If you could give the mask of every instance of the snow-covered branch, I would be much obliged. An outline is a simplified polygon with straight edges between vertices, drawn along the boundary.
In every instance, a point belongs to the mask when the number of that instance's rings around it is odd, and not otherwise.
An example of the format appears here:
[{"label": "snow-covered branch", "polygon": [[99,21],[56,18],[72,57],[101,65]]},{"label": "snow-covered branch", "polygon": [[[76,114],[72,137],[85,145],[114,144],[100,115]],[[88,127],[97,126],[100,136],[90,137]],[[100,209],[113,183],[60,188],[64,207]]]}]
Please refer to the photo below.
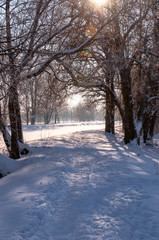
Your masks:
[{"label": "snow-covered branch", "polygon": [[150,102],[157,99],[159,100],[159,96],[154,96],[150,98],[149,97],[148,102]]},{"label": "snow-covered branch", "polygon": [[33,52],[37,52],[37,50],[43,46],[48,43],[56,36],[66,29],[71,26],[73,21],[80,16],[80,15],[82,11],[75,16],[66,24],[57,30],[48,37],[43,41],[42,41],[37,45],[33,51]]},{"label": "snow-covered branch", "polygon": [[23,76],[25,78],[29,78],[37,76],[43,72],[50,64],[53,60],[57,60],[64,56],[74,54],[80,51],[90,44],[95,38],[103,28],[111,22],[119,13],[118,14],[112,17],[98,28],[98,29],[94,34],[81,44],[75,48],[62,50],[52,53],[52,55],[47,58],[38,68],[28,73]]},{"label": "snow-covered branch", "polygon": [[159,58],[159,54],[147,48],[145,49],[139,49],[135,52],[138,52],[145,53],[145,54],[153,56]]},{"label": "snow-covered branch", "polygon": [[106,88],[107,89],[113,98],[116,105],[117,106],[122,117],[124,116],[124,111],[123,111],[121,103],[116,94],[115,91],[112,90],[110,86],[103,81],[99,81],[91,82],[91,79],[85,78],[84,81],[80,81],[80,79],[74,75],[72,70],[71,70],[69,66],[62,61],[59,62],[61,62],[63,66],[67,71],[70,75],[74,85],[75,86],[87,89],[92,88],[98,88],[102,91],[106,92]]},{"label": "snow-covered branch", "polygon": [[132,23],[127,31],[124,35],[124,39],[126,39],[129,35],[132,30],[145,18],[147,14],[149,9],[148,8],[146,12],[145,10],[145,14],[144,12],[143,16],[139,17],[137,20]]}]

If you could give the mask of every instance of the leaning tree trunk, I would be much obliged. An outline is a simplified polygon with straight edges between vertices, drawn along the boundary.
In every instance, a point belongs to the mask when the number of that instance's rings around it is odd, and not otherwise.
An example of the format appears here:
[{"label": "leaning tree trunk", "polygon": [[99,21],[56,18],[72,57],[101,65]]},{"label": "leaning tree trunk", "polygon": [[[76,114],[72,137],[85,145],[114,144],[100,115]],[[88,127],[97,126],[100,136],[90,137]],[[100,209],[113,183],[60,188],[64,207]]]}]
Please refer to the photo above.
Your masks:
[{"label": "leaning tree trunk", "polygon": [[126,144],[128,143],[137,137],[135,125],[134,121],[133,106],[133,101],[131,87],[131,81],[130,68],[125,66],[126,67],[121,70],[120,69],[121,83],[121,87],[123,100],[124,108],[123,126],[124,132],[124,141]]}]

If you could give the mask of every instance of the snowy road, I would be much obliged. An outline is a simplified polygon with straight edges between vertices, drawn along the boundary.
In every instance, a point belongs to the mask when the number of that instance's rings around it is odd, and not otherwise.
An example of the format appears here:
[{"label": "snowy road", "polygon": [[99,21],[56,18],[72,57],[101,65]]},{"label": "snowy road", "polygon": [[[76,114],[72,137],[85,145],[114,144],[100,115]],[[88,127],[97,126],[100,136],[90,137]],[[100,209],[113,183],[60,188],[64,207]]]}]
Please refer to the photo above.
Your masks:
[{"label": "snowy road", "polygon": [[89,130],[99,130],[104,129],[104,122],[83,122],[81,123],[70,123],[62,124],[42,125],[24,126],[23,129],[24,133],[24,137],[25,141],[30,141],[34,140],[47,138],[49,137],[66,135],[71,133]]},{"label": "snowy road", "polygon": [[37,240],[41,239],[46,240],[158,240],[159,238],[159,172],[158,166],[159,162],[159,149],[124,145],[112,135],[105,135],[103,131],[99,130],[97,125],[96,130],[89,130],[75,133],[69,132],[46,139],[40,139],[31,143],[34,144],[31,154],[20,161],[23,167],[17,171],[0,180],[0,190],[1,194],[0,203],[0,239],[11,240]]}]

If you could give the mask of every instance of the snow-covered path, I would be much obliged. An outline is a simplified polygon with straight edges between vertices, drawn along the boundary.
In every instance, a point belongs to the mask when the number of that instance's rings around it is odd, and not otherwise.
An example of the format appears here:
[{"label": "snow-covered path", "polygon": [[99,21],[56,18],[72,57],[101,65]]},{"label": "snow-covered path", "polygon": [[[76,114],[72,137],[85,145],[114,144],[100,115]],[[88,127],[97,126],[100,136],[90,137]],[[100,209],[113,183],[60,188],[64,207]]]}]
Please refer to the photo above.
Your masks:
[{"label": "snow-covered path", "polygon": [[[68,134],[78,132],[92,130],[103,130],[104,124],[104,122],[87,122],[71,123],[71,122],[69,123],[58,124],[42,125],[24,126],[23,129],[24,135],[24,139],[27,141],[31,141],[39,139],[45,139],[49,137],[55,137],[59,136],[68,135]],[[117,125],[120,125],[118,122]]]},{"label": "snow-covered path", "polygon": [[105,136],[104,132],[99,130],[89,130],[75,133],[69,133],[51,138],[37,141],[32,143],[34,147],[31,154],[20,161],[23,167],[17,171],[0,180],[0,239],[11,240],[37,240],[41,239],[46,240],[159,240],[159,177],[158,173],[159,153],[159,149],[142,147],[136,147],[134,151],[134,145],[126,146],[119,142],[114,136],[110,135]]}]

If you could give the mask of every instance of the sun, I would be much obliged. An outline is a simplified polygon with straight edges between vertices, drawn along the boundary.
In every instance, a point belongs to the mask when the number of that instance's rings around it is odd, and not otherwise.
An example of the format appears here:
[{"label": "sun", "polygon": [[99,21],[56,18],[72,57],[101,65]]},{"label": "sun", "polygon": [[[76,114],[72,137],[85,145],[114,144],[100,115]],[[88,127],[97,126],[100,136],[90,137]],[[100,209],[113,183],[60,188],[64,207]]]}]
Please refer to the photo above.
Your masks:
[{"label": "sun", "polygon": [[105,5],[108,1],[109,0],[91,0],[91,2],[95,4],[97,6],[101,7]]}]

